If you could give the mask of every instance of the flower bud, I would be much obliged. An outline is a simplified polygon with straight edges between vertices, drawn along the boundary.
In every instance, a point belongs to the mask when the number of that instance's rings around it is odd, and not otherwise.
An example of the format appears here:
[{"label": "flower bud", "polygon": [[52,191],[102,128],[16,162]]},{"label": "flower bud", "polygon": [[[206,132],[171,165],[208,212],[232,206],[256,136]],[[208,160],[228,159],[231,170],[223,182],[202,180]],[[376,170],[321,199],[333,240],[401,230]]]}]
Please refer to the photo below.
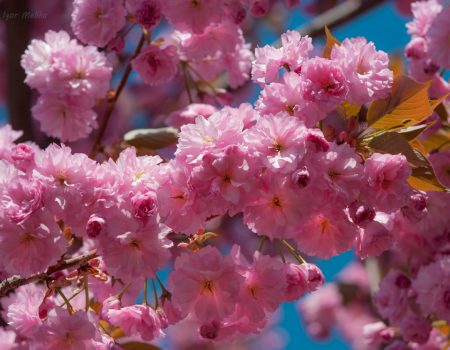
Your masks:
[{"label": "flower bud", "polygon": [[364,227],[368,224],[374,220],[376,214],[374,209],[372,207],[362,203],[355,201],[349,207],[349,214],[353,222],[357,225]]},{"label": "flower bud", "polygon": [[424,58],[425,55],[427,51],[427,44],[425,39],[421,37],[415,37],[409,42],[405,48],[405,56],[409,58],[418,60]]},{"label": "flower bud", "polygon": [[306,167],[303,168],[296,171],[292,174],[292,181],[293,183],[301,188],[303,188],[307,186],[309,184],[310,180],[310,175]]},{"label": "flower bud", "polygon": [[94,238],[98,236],[101,232],[105,224],[105,220],[102,218],[93,214],[89,219],[87,224],[86,227],[86,233],[89,238]]}]

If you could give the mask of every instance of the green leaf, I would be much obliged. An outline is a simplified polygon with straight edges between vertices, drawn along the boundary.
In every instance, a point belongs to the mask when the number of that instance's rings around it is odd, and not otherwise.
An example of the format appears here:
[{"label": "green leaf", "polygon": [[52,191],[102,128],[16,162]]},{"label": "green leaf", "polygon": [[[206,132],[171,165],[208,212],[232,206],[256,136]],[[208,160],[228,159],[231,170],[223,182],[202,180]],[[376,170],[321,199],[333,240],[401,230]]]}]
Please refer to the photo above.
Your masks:
[{"label": "green leaf", "polygon": [[130,145],[134,146],[138,148],[158,149],[163,148],[176,143],[178,138],[178,130],[172,127],[163,127],[165,128],[145,129],[137,129],[127,132],[124,136],[124,141]]},{"label": "green leaf", "polygon": [[331,32],[326,25],[324,29],[325,30],[326,38],[326,42],[325,46],[323,50],[323,57],[329,59],[331,56],[331,52],[334,45],[340,45],[340,42],[333,36]]},{"label": "green leaf", "polygon": [[379,129],[390,129],[403,126],[407,126],[416,124],[431,115],[435,106],[429,101],[428,94],[428,89],[431,83],[418,83],[411,78],[403,75],[400,75],[394,79],[394,83],[391,95],[384,99],[373,101],[369,108],[367,115],[368,124],[374,128]]},{"label": "green leaf", "polygon": [[401,153],[405,156],[410,164],[415,167],[427,167],[429,164],[425,157],[421,153],[416,150],[409,144],[407,139],[400,134],[396,132],[386,132],[371,139],[368,143],[369,148],[377,152],[382,153],[397,154]]},{"label": "green leaf", "polygon": [[160,350],[160,348],[154,345],[140,342],[127,342],[129,343],[120,344],[121,347],[126,350]]}]

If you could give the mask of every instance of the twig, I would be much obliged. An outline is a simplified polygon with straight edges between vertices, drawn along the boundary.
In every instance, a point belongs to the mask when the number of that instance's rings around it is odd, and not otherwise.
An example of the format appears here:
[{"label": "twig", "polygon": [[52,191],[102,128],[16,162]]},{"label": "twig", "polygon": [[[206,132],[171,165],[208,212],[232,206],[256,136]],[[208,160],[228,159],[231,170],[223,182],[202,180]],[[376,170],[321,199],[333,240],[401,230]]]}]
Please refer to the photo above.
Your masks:
[{"label": "twig", "polygon": [[106,131],[107,126],[114,110],[119,97],[123,90],[126,84],[130,74],[132,70],[131,64],[131,60],[135,58],[141,51],[147,37],[147,33],[144,32],[141,37],[133,55],[127,65],[118,87],[115,92],[114,96],[110,102],[109,106],[104,115],[103,120],[90,153],[90,157],[94,158],[98,151],[100,145],[102,141],[104,135]]},{"label": "twig", "polygon": [[54,273],[60,271],[79,265],[83,265],[93,258],[97,257],[96,251],[93,251],[80,256],[63,261],[49,267],[46,272],[40,273],[27,277],[22,277],[18,275],[12,276],[0,282],[0,297],[5,296],[8,292],[17,288],[24,285],[39,281],[42,281],[46,279]]},{"label": "twig", "polygon": [[[348,22],[356,18],[386,1],[387,0],[347,0],[311,19],[308,23],[297,28],[295,30],[299,31],[302,35],[307,35],[313,38],[320,37],[325,35],[324,29],[326,25],[330,29],[332,29]],[[281,43],[280,39],[279,39],[271,45],[274,46]]]},{"label": "twig", "polygon": [[354,19],[371,9],[385,2],[385,0],[347,0],[342,3],[319,15],[306,24],[298,28],[298,31],[303,34],[314,38],[320,36],[324,35],[324,27],[327,26],[330,30],[338,26]]},{"label": "twig", "polygon": [[286,247],[293,257],[301,264],[302,264],[306,262],[303,258],[292,245],[291,245],[285,240],[281,240],[282,244]]}]

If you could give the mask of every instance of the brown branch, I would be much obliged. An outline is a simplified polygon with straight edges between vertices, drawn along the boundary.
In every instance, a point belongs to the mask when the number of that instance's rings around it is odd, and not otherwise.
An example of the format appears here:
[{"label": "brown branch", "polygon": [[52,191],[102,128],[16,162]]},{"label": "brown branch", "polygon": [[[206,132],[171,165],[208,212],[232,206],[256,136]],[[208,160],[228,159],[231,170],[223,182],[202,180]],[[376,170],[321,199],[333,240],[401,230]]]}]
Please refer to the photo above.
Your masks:
[{"label": "brown branch", "polygon": [[23,277],[16,275],[10,277],[0,282],[0,297],[5,296],[8,292],[17,288],[24,285],[29,284],[34,282],[43,281],[49,277],[54,273],[60,271],[76,266],[82,265],[86,263],[97,256],[96,250],[83,255],[66,260],[49,267],[46,272],[40,273],[27,277]]},{"label": "brown branch", "polygon": [[133,55],[130,60],[126,67],[125,71],[121,79],[118,87],[104,115],[103,120],[90,153],[90,157],[94,158],[98,151],[104,135],[108,124],[114,110],[117,102],[126,84],[130,74],[132,70],[131,64],[131,60],[137,56],[140,53],[148,35],[145,31],[141,36],[141,37]]},{"label": "brown branch", "polygon": [[356,18],[386,1],[387,0],[347,0],[315,17],[305,25],[301,26],[297,29],[302,35],[307,35],[313,38],[323,36],[324,34],[324,27],[326,26],[330,29],[332,29],[348,22]]}]

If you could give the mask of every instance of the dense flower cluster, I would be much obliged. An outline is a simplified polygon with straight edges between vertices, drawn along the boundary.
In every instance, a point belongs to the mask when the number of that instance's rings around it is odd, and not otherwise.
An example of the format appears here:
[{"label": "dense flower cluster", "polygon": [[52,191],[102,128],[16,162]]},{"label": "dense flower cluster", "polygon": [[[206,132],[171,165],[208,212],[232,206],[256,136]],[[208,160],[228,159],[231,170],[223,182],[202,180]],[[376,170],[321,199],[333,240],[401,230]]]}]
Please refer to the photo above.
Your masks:
[{"label": "dense flower cluster", "polygon": [[[450,322],[450,292],[449,229],[449,193],[414,189],[409,181],[415,170],[410,151],[368,148],[380,131],[369,125],[367,111],[371,103],[393,103],[394,72],[389,68],[389,56],[362,37],[345,39],[342,43],[327,46],[328,54],[319,55],[310,38],[292,30],[282,34],[280,47],[267,46],[251,51],[239,26],[249,11],[255,17],[268,13],[270,1],[238,0],[126,0],[74,0],[71,29],[84,46],[63,31],[47,33],[44,40],[33,40],[22,58],[27,84],[41,94],[32,112],[44,132],[65,142],[86,137],[97,125],[96,107],[116,102],[121,89],[108,92],[113,69],[113,57],[123,50],[128,21],[141,27],[143,34],[124,76],[134,71],[146,85],[157,86],[182,76],[190,102],[168,116],[165,123],[179,129],[176,148],[141,156],[143,149],[128,147],[101,161],[56,142],[41,150],[35,143],[14,143],[22,134],[5,125],[0,131],[0,279],[10,283],[32,275],[31,284],[24,283],[0,300],[1,317],[9,324],[6,330],[0,329],[0,349],[118,349],[129,340],[150,342],[163,336],[168,327],[191,327],[203,342],[223,342],[260,333],[283,302],[295,301],[306,294],[315,292],[300,302],[299,309],[311,334],[324,339],[336,323],[357,350],[396,349],[439,349],[445,341],[435,322]],[[418,64],[433,68],[433,72],[420,72],[434,78],[429,97],[443,97],[449,88],[433,67],[449,67],[448,51],[438,51],[447,35],[433,28],[448,25],[448,8],[433,0],[413,4],[414,21],[407,25],[413,38],[406,51],[413,73]],[[299,254],[326,259],[352,249],[360,259],[387,256],[391,269],[375,289],[361,264],[348,266],[335,284],[325,284],[322,271]],[[206,83],[213,96],[227,97],[212,82],[223,76],[231,89],[241,86],[250,78],[262,88],[256,103],[222,107],[191,96],[193,87],[200,96]],[[222,246],[211,238],[218,235],[210,230],[215,220],[240,219],[248,230],[246,240],[260,239],[250,254],[237,242]],[[173,29],[157,40],[149,34],[165,18]],[[431,161],[449,166],[448,153],[435,151]],[[156,273],[170,264],[167,287]],[[377,311],[368,305],[373,290]],[[152,300],[147,293],[150,279],[154,293]],[[349,109],[357,109],[351,116],[345,115]],[[143,286],[142,302],[137,301]]]}]

